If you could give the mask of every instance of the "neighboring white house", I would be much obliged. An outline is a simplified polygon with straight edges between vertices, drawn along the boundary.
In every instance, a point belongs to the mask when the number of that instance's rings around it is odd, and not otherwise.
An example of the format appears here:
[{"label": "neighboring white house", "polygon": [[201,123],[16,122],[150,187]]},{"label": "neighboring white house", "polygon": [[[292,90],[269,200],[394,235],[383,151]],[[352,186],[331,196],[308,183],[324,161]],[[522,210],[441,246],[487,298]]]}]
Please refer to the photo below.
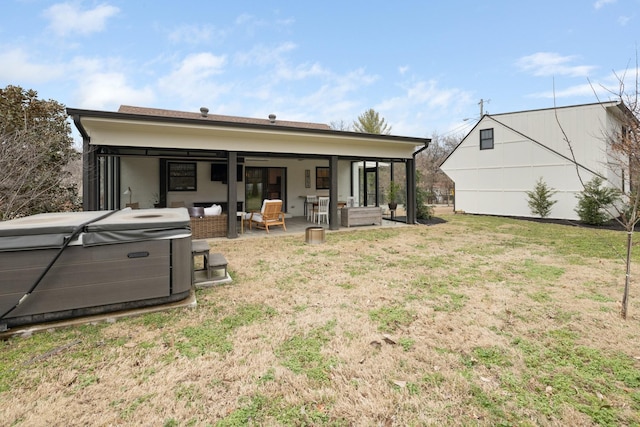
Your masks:
[{"label": "neighboring white house", "polygon": [[264,198],[283,199],[283,209],[288,216],[304,216],[305,195],[328,195],[331,199],[330,229],[339,228],[337,209],[338,202],[353,198],[357,206],[378,206],[382,203],[381,188],[389,184],[382,181],[381,169],[400,169],[407,192],[407,223],[415,222],[415,154],[428,146],[430,139],[423,138],[359,133],[334,130],[324,124],[278,120],[275,115],[262,119],[214,115],[203,107],[199,113],[128,106],[123,106],[116,112],[73,109],[66,109],[83,137],[83,201],[85,210],[119,209],[130,203],[142,208],[171,206],[176,203],[192,206],[221,202],[229,214],[229,237],[235,237],[236,213],[260,208]]},{"label": "neighboring white house", "polygon": [[585,183],[597,175],[605,179],[605,184],[619,189],[626,174],[611,167],[607,139],[622,129],[621,118],[629,112],[625,105],[619,102],[600,103],[499,114],[485,115],[442,164],[441,168],[455,183],[455,210],[468,213],[507,216],[533,217],[528,204],[527,191],[532,191],[539,177],[557,192],[552,198],[558,202],[552,208],[549,218],[578,219],[575,209],[577,205],[576,195],[583,190],[578,173]]}]

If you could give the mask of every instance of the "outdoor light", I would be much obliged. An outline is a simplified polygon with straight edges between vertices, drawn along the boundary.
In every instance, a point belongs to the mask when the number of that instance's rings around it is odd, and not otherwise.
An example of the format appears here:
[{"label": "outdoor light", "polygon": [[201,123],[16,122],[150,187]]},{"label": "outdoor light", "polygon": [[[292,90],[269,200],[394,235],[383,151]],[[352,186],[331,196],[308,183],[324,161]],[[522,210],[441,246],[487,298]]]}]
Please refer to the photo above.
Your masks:
[{"label": "outdoor light", "polygon": [[132,202],[132,191],[130,187],[126,187],[128,188],[122,193],[125,195],[129,195],[129,204],[133,203]]}]

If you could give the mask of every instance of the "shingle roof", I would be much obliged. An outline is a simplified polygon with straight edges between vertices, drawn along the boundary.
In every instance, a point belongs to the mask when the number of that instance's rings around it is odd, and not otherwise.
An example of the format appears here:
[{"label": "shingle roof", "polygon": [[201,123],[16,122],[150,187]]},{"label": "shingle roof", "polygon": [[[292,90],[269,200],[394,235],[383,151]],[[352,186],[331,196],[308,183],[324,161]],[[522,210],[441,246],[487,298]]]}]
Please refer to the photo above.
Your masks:
[{"label": "shingle roof", "polygon": [[171,118],[200,119],[203,120],[224,122],[282,126],[311,129],[328,130],[332,129],[329,125],[318,123],[299,122],[278,120],[277,117],[273,123],[270,119],[263,119],[213,114],[207,114],[205,118],[201,112],[188,112],[172,110],[121,105],[118,111],[120,113],[143,115]]}]

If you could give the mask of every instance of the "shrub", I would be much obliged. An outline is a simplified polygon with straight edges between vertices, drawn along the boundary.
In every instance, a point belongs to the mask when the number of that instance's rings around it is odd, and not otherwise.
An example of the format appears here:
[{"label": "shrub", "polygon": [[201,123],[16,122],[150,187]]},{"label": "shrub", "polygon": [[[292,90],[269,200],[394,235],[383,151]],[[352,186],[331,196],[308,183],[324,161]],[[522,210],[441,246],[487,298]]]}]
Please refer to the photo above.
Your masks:
[{"label": "shrub", "polygon": [[585,184],[583,191],[576,196],[578,199],[578,205],[575,211],[581,220],[587,224],[594,225],[603,225],[610,219],[609,215],[605,210],[606,207],[614,204],[619,199],[619,195],[618,191],[610,187],[602,186],[603,182],[601,177],[595,177]]},{"label": "shrub", "polygon": [[528,197],[528,204],[532,214],[544,218],[548,217],[554,204],[558,201],[550,198],[556,193],[555,189],[548,187],[541,176],[534,186],[533,191],[527,191],[526,193]]}]

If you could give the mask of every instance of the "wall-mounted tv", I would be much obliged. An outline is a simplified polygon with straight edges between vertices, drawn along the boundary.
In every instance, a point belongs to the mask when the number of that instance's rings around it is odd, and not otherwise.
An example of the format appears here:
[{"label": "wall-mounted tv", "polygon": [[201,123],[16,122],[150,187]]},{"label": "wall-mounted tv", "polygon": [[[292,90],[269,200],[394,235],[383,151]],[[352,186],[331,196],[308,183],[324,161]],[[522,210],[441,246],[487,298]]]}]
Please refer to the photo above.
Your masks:
[{"label": "wall-mounted tv", "polygon": [[[211,181],[219,181],[223,183],[227,182],[227,163],[211,163]],[[243,165],[238,163],[237,168],[237,181],[239,182],[243,181]]]}]

